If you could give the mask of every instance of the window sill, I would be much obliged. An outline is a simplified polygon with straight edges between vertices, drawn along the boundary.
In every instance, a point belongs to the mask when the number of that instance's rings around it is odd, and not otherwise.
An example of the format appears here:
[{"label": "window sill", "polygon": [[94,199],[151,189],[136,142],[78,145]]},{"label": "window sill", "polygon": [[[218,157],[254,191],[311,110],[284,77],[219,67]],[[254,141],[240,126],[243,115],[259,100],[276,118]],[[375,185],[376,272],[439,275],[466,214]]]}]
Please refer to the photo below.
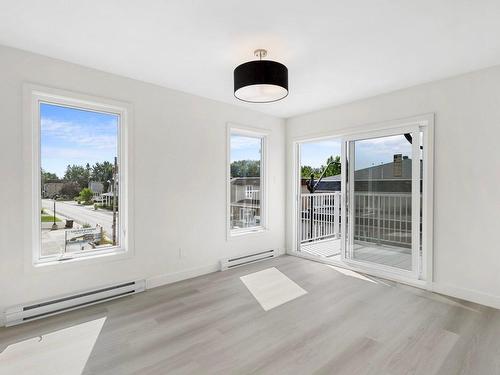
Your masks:
[{"label": "window sill", "polygon": [[115,250],[97,254],[91,254],[83,256],[82,255],[73,257],[72,258],[40,260],[33,262],[31,269],[35,271],[41,271],[60,270],[61,268],[83,266],[112,261],[117,261],[129,258],[133,255],[130,252],[124,249],[115,249]]},{"label": "window sill", "polygon": [[234,230],[230,230],[228,233],[228,239],[242,237],[248,235],[257,234],[261,234],[265,233],[269,231],[269,229],[265,227],[253,227],[255,228],[248,229]]}]

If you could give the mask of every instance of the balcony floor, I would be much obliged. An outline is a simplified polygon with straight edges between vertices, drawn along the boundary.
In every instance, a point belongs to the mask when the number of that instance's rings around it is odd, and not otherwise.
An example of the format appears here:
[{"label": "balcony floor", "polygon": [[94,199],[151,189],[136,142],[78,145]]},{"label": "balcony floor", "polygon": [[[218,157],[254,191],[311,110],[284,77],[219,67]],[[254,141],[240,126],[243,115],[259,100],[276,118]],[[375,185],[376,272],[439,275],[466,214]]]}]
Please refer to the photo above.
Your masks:
[{"label": "balcony floor", "polygon": [[[369,246],[362,244],[355,244],[354,252],[355,256],[353,260],[370,262],[403,269],[410,270],[411,268],[411,254],[397,248],[386,246]],[[329,239],[300,244],[301,246],[301,251],[308,254],[325,258],[340,260],[341,247],[341,243],[340,239],[333,238]]]},{"label": "balcony floor", "polygon": [[300,247],[301,251],[307,253],[311,255],[329,258],[336,256],[340,256],[341,250],[341,243],[340,239],[336,238],[330,238],[332,239],[327,239],[310,242],[302,243]]}]

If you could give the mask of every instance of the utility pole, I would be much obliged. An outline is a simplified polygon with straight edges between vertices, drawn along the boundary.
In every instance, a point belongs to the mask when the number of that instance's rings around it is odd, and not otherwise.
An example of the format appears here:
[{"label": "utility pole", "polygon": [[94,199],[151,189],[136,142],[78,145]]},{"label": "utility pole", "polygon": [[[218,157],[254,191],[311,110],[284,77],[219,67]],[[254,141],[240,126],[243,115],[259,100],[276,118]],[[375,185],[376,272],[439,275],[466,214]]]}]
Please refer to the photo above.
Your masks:
[{"label": "utility pole", "polygon": [[113,246],[116,246],[116,239],[117,235],[116,226],[116,216],[117,212],[116,208],[116,202],[117,178],[118,168],[117,161],[117,157],[114,158],[113,179],[113,201],[112,205],[113,209],[113,219],[112,230],[113,228],[112,238]]},{"label": "utility pole", "polygon": [[53,197],[53,219],[52,230],[57,230],[58,228],[56,222],[56,200],[58,197],[56,193]]}]

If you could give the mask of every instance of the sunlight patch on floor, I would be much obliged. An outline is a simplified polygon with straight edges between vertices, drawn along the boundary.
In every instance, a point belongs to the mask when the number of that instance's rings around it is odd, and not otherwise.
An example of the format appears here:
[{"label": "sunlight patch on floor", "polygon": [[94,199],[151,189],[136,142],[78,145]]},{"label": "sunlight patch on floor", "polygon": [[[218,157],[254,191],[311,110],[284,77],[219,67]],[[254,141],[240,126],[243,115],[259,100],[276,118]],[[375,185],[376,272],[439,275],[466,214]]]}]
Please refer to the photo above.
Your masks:
[{"label": "sunlight patch on floor", "polygon": [[343,268],[330,265],[327,266],[335,270],[340,273],[344,274],[344,275],[356,278],[373,283],[377,283],[378,282],[374,280],[359,273],[346,269]]},{"label": "sunlight patch on floor", "polygon": [[0,374],[29,375],[33,374],[40,375],[70,375],[82,373],[107,317],[94,320],[25,340],[9,345],[0,355]]},{"label": "sunlight patch on floor", "polygon": [[307,293],[307,292],[281,272],[274,267],[240,277],[241,280],[266,312],[267,311],[301,296]]}]

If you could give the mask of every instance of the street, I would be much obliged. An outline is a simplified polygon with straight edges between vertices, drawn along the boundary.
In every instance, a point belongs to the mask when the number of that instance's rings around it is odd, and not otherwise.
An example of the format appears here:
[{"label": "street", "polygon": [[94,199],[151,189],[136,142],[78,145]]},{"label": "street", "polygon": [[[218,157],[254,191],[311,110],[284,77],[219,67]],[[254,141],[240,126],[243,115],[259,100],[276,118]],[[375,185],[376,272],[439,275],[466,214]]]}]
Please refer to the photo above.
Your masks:
[{"label": "street", "polygon": [[[77,202],[67,201],[56,201],[56,216],[61,215],[69,219],[72,219],[76,222],[82,225],[84,224],[88,224],[95,228],[97,224],[101,226],[110,238],[112,235],[112,226],[113,216],[112,212],[104,209],[94,210],[93,206],[88,206],[78,205]],[[42,199],[42,206],[44,209],[53,210],[54,201],[50,199]],[[117,220],[118,222],[118,215]]]}]

